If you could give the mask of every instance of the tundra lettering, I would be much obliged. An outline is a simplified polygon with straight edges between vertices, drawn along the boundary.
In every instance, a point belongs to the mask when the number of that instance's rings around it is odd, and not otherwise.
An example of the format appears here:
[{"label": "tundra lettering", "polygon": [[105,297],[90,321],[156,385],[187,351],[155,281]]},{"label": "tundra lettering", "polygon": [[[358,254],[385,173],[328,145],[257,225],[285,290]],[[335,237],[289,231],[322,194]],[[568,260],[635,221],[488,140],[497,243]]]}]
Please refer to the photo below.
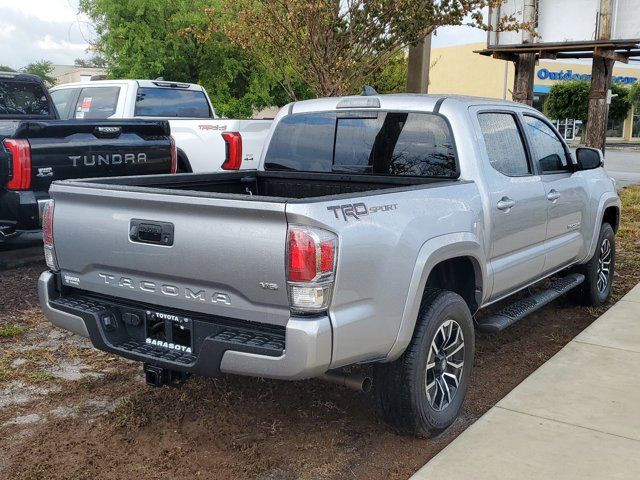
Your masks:
[{"label": "tundra lettering", "polygon": [[74,168],[80,165],[92,167],[92,166],[111,165],[130,164],[143,163],[147,162],[147,157],[146,153],[139,153],[137,154],[129,153],[127,154],[106,154],[69,156],[69,159],[72,160]]}]

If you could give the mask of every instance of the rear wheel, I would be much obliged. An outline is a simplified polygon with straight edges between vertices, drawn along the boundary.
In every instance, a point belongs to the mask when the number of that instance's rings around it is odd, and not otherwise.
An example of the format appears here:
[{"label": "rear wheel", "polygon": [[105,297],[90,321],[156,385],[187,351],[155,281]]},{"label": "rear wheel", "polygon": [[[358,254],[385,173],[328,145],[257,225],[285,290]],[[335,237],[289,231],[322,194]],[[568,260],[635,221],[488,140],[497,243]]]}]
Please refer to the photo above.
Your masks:
[{"label": "rear wheel", "polygon": [[581,304],[591,306],[599,306],[605,303],[611,294],[615,267],[615,234],[611,225],[607,223],[603,223],[601,229],[596,250],[594,254],[587,263],[578,267],[577,271],[585,275],[585,282],[571,292],[574,300]]},{"label": "rear wheel", "polygon": [[413,338],[403,355],[393,363],[376,365],[374,384],[379,411],[382,417],[403,434],[421,437],[430,437],[438,434],[454,422],[460,410],[466,393],[473,364],[474,348],[474,334],[472,317],[466,302],[456,293],[436,289],[426,289]]}]

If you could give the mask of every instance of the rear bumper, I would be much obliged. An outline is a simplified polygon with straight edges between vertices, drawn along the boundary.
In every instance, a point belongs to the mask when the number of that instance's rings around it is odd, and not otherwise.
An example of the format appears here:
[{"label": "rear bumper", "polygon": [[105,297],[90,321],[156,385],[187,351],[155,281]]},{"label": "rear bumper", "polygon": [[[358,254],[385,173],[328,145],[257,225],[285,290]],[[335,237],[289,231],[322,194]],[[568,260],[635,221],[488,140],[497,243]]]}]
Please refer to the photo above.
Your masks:
[{"label": "rear bumper", "polygon": [[[241,343],[228,340],[231,335],[235,338],[258,337],[263,338],[271,334],[252,330],[253,326],[246,323],[236,327],[225,327],[216,325],[214,320],[201,322],[203,327],[209,328],[211,333],[203,336],[193,354],[177,354],[145,345],[141,341],[136,345],[128,337],[122,343],[114,342],[115,335],[106,332],[101,317],[106,312],[113,312],[118,319],[119,304],[80,298],[76,295],[69,298],[60,294],[56,275],[45,271],[40,277],[38,287],[40,304],[46,317],[55,325],[90,339],[95,347],[121,356],[170,369],[211,377],[226,373],[290,380],[314,377],[322,374],[328,370],[331,359],[332,339],[330,319],[326,316],[309,319],[291,317],[282,333],[273,333],[273,344],[282,343],[281,348],[271,350],[254,346],[251,340]],[[120,320],[122,327],[129,329]],[[229,331],[236,332],[229,336]]]},{"label": "rear bumper", "polygon": [[39,229],[41,225],[42,215],[42,211],[44,204],[50,197],[45,192],[23,191],[14,191],[2,190],[0,193],[0,226],[9,233],[16,231],[26,231]]}]

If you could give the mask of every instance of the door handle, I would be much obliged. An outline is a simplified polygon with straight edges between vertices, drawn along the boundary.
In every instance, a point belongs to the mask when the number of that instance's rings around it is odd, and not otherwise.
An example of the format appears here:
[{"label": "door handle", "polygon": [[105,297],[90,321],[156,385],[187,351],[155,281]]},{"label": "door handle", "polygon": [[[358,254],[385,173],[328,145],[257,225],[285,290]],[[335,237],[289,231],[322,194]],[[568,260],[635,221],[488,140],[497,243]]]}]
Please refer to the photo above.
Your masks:
[{"label": "door handle", "polygon": [[547,199],[550,201],[554,202],[560,198],[561,196],[561,194],[557,191],[553,189],[547,194]]},{"label": "door handle", "polygon": [[497,207],[498,209],[503,211],[507,211],[514,207],[516,202],[510,198],[505,196],[504,195],[497,203]]}]

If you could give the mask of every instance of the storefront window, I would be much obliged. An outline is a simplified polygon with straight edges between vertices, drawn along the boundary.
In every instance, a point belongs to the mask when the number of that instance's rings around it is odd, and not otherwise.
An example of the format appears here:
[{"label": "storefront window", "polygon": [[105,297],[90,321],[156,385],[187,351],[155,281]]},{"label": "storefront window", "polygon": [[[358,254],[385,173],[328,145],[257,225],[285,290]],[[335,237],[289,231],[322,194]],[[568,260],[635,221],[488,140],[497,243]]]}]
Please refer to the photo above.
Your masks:
[{"label": "storefront window", "polygon": [[624,129],[624,120],[617,120],[609,119],[607,127],[607,137],[619,138],[623,137]]},{"label": "storefront window", "polygon": [[640,138],[640,112],[636,113],[634,113],[633,118],[632,136],[635,138]]},{"label": "storefront window", "polygon": [[532,106],[536,109],[542,113],[544,113],[544,105],[546,100],[548,96],[547,94],[535,94],[533,97],[533,102]]}]

